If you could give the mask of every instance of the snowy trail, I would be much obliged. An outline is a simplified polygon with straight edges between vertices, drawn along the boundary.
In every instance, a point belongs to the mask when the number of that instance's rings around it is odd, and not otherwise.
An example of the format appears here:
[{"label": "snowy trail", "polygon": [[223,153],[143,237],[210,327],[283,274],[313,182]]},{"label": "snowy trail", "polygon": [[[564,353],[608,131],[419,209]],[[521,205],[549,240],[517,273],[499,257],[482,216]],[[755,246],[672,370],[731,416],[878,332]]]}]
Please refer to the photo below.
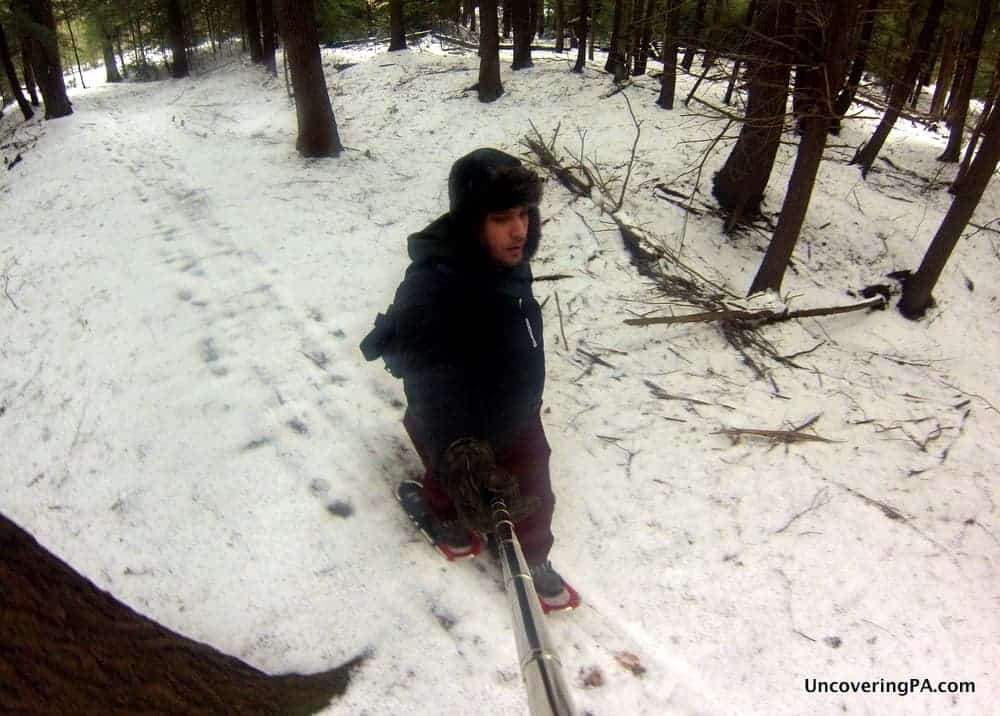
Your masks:
[{"label": "snowy trail", "polygon": [[[322,670],[370,648],[372,655],[330,714],[462,712],[475,702],[491,713],[524,713],[507,603],[489,563],[445,565],[412,530],[390,496],[392,484],[419,469],[400,425],[402,388],[377,365],[364,363],[356,346],[406,267],[402,241],[445,206],[444,179],[455,155],[484,144],[517,152],[530,118],[544,133],[569,116],[589,131],[588,147],[605,162],[626,155],[633,136],[627,114],[610,106],[601,75],[567,78],[563,63],[545,59],[510,83],[503,101],[487,110],[464,96],[477,60],[416,51],[362,62],[338,74],[328,65],[338,121],[350,150],[334,162],[302,162],[293,151],[295,118],[281,85],[236,62],[187,81],[96,88],[77,96],[73,118],[28,126],[40,139],[3,184],[2,224],[35,227],[31,235],[0,243],[0,269],[12,276],[12,300],[0,315],[1,509],[100,586],[166,625],[273,672]],[[996,664],[997,438],[996,373],[995,249],[983,233],[964,242],[940,294],[967,322],[944,314],[916,330],[890,312],[772,327],[767,335],[786,354],[812,349],[799,369],[775,365],[772,384],[756,379],[716,331],[704,326],[635,330],[620,319],[650,309],[653,296],[596,210],[550,183],[541,209],[549,220],[535,271],[573,277],[535,286],[545,311],[548,372],[544,421],[554,452],[556,563],[580,588],[586,607],[549,620],[578,705],[594,714],[788,713],[985,714]],[[789,285],[809,303],[836,303],[898,260],[911,265],[946,201],[934,194],[881,199],[880,190],[908,191],[888,172],[863,185],[852,168],[829,163]],[[758,256],[756,241],[720,239],[714,218],[683,220],[646,193],[655,182],[680,173],[695,149],[664,139],[705,134],[684,117],[635,102],[646,130],[634,178],[634,220],[669,241],[682,235],[688,262],[737,290]],[[805,694],[804,678],[905,678],[976,678],[975,697]],[[716,434],[723,427],[785,428],[816,415],[827,443],[771,446]],[[923,137],[912,131],[888,147],[895,162],[933,175]],[[647,670],[638,676],[616,658],[627,651]],[[644,77],[630,90],[655,96],[653,80]],[[865,135],[860,125],[844,129],[847,143]],[[604,685],[583,684],[596,671]],[[991,193],[982,212],[997,210]]]}]

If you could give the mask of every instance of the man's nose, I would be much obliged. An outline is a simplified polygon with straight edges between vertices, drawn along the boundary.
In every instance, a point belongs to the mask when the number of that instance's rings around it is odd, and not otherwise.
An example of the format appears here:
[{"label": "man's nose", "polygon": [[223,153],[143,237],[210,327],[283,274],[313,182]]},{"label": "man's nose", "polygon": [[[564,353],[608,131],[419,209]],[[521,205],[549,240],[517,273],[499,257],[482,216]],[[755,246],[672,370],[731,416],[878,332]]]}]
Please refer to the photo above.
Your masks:
[{"label": "man's nose", "polygon": [[519,215],[514,223],[514,227],[515,237],[520,240],[526,239],[529,222],[529,218],[527,214]]}]

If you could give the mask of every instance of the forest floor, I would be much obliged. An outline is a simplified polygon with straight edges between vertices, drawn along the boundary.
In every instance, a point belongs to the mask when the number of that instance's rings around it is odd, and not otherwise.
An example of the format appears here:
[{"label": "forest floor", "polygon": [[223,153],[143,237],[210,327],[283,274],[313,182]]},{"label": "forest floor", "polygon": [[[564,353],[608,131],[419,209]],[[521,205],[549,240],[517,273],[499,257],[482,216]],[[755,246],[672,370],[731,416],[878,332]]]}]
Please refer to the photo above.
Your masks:
[{"label": "forest floor", "polygon": [[[475,99],[478,58],[428,40],[403,53],[369,45],[323,53],[345,154],[334,160],[302,160],[295,152],[295,113],[281,82],[233,55],[184,79],[74,90],[71,118],[20,123],[12,110],[0,122],[2,153],[11,167],[0,175],[0,510],[91,580],[148,617],[272,673],[323,671],[367,650],[371,656],[327,714],[525,713],[508,604],[489,559],[446,565],[418,538],[390,496],[394,483],[419,471],[401,424],[402,387],[356,348],[407,266],[404,238],[447,210],[447,171],[458,155],[488,145],[531,158],[522,140],[536,128],[568,162],[582,153],[619,193],[636,136],[626,94],[641,128],[620,218],[673,258],[660,268],[741,302],[770,236],[764,226],[726,237],[708,191],[738,129],[698,102],[667,113],[655,105],[657,80],[643,76],[617,94],[599,61],[572,75],[571,58],[539,53],[530,71],[502,70],[506,95],[488,106]],[[534,273],[569,277],[535,284],[544,311],[548,374],[544,411],[556,497],[554,565],[582,592],[584,607],[548,618],[577,707],[589,714],[987,714],[999,700],[1000,540],[996,469],[1000,456],[999,234],[987,227],[961,240],[936,289],[937,305],[918,323],[892,309],[784,322],[758,331],[785,361],[733,347],[717,324],[629,327],[623,319],[698,310],[636,272],[616,227],[597,205],[549,181],[541,209],[546,222]],[[782,295],[766,301],[794,309],[847,304],[891,271],[916,267],[951,199],[945,189],[956,167],[935,162],[947,136],[901,119],[867,182],[846,162],[874,127],[874,111],[855,105],[859,113],[831,143]],[[794,160],[794,134],[780,151],[765,209],[774,219]],[[884,693],[909,679],[975,683],[975,693]],[[870,682],[869,693],[813,693],[812,681]],[[1000,190],[990,187],[975,218],[983,226],[1000,217]],[[719,105],[725,80],[708,80],[698,97]],[[816,439],[740,432],[797,430]],[[695,81],[683,76],[681,99]]]}]

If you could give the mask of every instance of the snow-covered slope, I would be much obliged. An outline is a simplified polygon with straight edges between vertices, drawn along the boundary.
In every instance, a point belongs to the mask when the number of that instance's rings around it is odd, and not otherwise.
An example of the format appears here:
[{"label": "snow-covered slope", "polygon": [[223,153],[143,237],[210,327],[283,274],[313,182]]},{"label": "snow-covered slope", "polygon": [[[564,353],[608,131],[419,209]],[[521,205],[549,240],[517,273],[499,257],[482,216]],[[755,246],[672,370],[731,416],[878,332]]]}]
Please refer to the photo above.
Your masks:
[{"label": "snow-covered slope", "polygon": [[[419,469],[401,426],[402,387],[356,349],[377,311],[384,309],[406,265],[404,238],[446,209],[446,174],[453,159],[481,145],[519,153],[531,122],[564,153],[583,151],[609,173],[623,174],[635,133],[625,103],[595,62],[582,77],[569,73],[569,60],[541,54],[532,70],[503,74],[507,94],[489,106],[464,90],[476,81],[477,58],[428,43],[393,56],[372,48],[326,54],[328,81],[346,153],[338,160],[304,161],[294,152],[295,116],[282,84],[233,57],[189,80],[96,87],[75,93],[73,117],[16,127],[13,113],[2,120],[4,153],[24,160],[0,176],[0,406],[0,509],[85,575],[145,615],[271,672],[320,671],[368,649],[372,655],[330,714],[524,713],[525,702],[505,598],[488,563],[445,565],[413,532],[391,498],[391,484]],[[548,619],[579,709],[595,714],[987,714],[998,699],[998,415],[997,232],[981,231],[960,243],[936,291],[940,305],[920,324],[888,310],[772,325],[765,334],[785,356],[813,349],[759,379],[712,324],[629,328],[622,319],[670,306],[632,268],[619,236],[596,207],[549,182],[542,209],[547,220],[535,274],[570,274],[572,278],[536,284],[546,320],[549,377],[543,418],[554,450],[556,565],[581,590],[586,606]],[[887,144],[885,162],[864,182],[844,161],[872,128],[871,119],[851,120],[826,161],[785,288],[792,308],[839,304],[892,269],[915,268],[951,197],[907,173],[946,180],[955,170],[935,163],[945,139],[902,121]],[[657,182],[689,194],[702,152],[727,124],[700,109],[659,110],[654,79],[641,78],[626,90],[641,124],[639,150],[623,209],[629,219],[699,272],[740,295],[756,270],[767,235],[726,238],[716,217],[690,214],[655,196]],[[809,693],[806,680],[896,680],[975,681],[976,694]],[[720,434],[724,428],[789,429],[816,417],[809,430],[829,440],[786,444]],[[777,212],[795,148],[782,151],[766,208]],[[722,141],[699,174],[702,196],[729,145]],[[992,186],[976,217],[980,224],[997,217],[1000,194]],[[706,85],[702,96],[717,104],[723,89]],[[650,383],[684,400],[658,398]]]}]

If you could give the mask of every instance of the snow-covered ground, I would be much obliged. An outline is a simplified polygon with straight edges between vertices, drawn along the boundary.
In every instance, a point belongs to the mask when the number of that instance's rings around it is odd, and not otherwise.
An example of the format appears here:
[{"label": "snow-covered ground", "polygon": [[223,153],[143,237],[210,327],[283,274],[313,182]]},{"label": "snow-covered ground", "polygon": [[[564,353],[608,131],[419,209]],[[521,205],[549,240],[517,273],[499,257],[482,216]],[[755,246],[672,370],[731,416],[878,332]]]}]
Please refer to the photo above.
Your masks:
[{"label": "snow-covered ground", "polygon": [[[75,91],[72,117],[20,126],[13,110],[2,121],[4,157],[24,159],[0,176],[0,509],[82,573],[145,615],[271,672],[319,671],[367,650],[371,656],[329,714],[516,714],[526,710],[506,600],[487,561],[446,565],[416,536],[390,496],[391,485],[419,468],[401,427],[402,387],[356,349],[376,313],[385,307],[406,265],[405,238],[446,209],[446,175],[453,159],[480,145],[520,153],[531,122],[564,153],[583,151],[608,172],[622,174],[635,134],[624,100],[595,62],[582,77],[568,72],[571,59],[538,54],[535,68],[514,74],[504,65],[505,96],[488,106],[464,90],[475,82],[478,59],[428,42],[401,54],[362,48],[325,53],[328,81],[346,153],[340,159],[305,161],[294,152],[295,116],[283,84],[234,56],[188,80],[107,86]],[[629,328],[622,319],[668,307],[630,265],[620,238],[597,208],[549,181],[542,209],[547,222],[535,272],[573,277],[535,285],[546,319],[549,376],[545,412],[557,496],[555,564],[580,589],[584,607],[548,618],[578,709],[590,714],[995,714],[1000,642],[997,503],[1000,235],[981,230],[960,243],[937,288],[938,305],[922,323],[910,323],[893,310],[775,324],[764,333],[786,355],[800,368],[769,362],[770,380],[758,379],[712,324]],[[837,305],[894,269],[915,268],[951,199],[914,175],[946,181],[956,169],[934,161],[947,139],[901,120],[878,166],[866,182],[845,161],[874,126],[871,118],[850,121],[829,152],[784,289],[791,308]],[[757,269],[766,234],[726,238],[716,217],[692,215],[656,196],[656,183],[690,193],[701,154],[726,124],[693,105],[667,113],[655,106],[656,80],[642,77],[626,91],[643,125],[623,213],[690,266],[740,296]],[[975,681],[975,694],[810,693],[808,681],[876,681]],[[724,428],[789,429],[814,418],[810,429],[830,442],[731,441]],[[792,145],[782,148],[766,207],[777,212],[794,156]],[[730,145],[721,143],[699,174],[702,200]],[[1000,191],[993,186],[976,214],[978,224],[1000,216]],[[724,87],[703,85],[700,96],[718,104]],[[658,399],[648,382],[685,399]]]}]

